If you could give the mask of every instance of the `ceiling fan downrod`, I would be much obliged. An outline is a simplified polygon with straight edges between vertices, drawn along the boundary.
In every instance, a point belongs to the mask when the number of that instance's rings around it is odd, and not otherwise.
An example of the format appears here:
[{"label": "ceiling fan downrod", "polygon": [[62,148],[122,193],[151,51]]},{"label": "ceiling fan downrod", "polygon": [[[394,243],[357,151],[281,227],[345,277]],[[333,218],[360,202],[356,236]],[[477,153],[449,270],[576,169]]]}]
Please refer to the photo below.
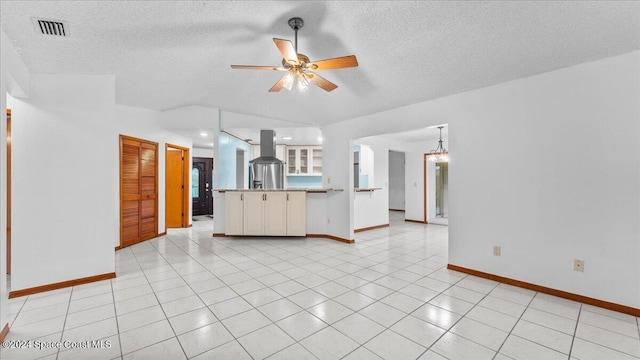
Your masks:
[{"label": "ceiling fan downrod", "polygon": [[298,17],[295,17],[288,20],[289,27],[290,26],[295,32],[295,50],[297,54],[298,52],[298,30],[302,28],[304,24],[304,22],[302,18]]}]

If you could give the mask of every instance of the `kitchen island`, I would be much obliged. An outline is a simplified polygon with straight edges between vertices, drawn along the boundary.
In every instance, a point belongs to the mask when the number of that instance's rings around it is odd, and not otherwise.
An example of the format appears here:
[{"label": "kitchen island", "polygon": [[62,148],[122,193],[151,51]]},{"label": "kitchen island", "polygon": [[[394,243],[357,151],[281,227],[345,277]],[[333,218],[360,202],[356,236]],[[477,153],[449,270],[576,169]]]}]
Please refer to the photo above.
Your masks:
[{"label": "kitchen island", "polygon": [[[343,191],[342,189],[328,188],[292,188],[288,189],[219,189],[213,190],[223,196],[217,196],[218,204],[224,208],[224,221],[217,220],[214,236],[295,236],[299,237],[310,236],[325,237],[326,229],[313,225],[307,219],[312,218],[314,224],[319,223],[324,224],[324,221],[316,221],[326,216],[326,202],[325,197],[334,192]],[[219,204],[221,199],[224,204]]]}]

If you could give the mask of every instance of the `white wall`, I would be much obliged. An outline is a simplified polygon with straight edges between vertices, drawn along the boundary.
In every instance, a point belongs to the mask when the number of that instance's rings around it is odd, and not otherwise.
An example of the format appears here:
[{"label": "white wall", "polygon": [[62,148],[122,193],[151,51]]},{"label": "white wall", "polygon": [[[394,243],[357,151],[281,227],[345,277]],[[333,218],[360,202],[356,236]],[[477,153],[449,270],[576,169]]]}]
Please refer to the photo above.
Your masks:
[{"label": "white wall", "polygon": [[[7,173],[6,152],[7,146],[6,139],[6,124],[7,94],[11,94],[15,96],[24,96],[28,95],[29,89],[29,73],[26,67],[22,62],[12,43],[5,34],[4,31],[0,30],[0,207],[2,215],[0,217],[0,229],[6,229],[7,226],[5,210],[7,206],[6,181]],[[8,324],[8,308],[7,303],[8,297],[6,272],[7,268],[6,260],[7,258],[6,235],[6,231],[2,230],[0,233],[0,329],[4,328],[5,324]]]},{"label": "white wall", "polygon": [[[162,111],[160,115],[160,126],[165,129],[208,129],[216,127],[216,129],[219,122],[219,109],[195,105],[191,105]],[[213,136],[215,140],[217,137]]]},{"label": "white wall", "polygon": [[[169,143],[190,148],[192,140],[160,128],[158,111],[115,105],[115,81],[113,76],[63,75],[33,75],[31,81],[29,99],[14,100],[13,120],[14,128],[13,155],[15,160],[12,172],[13,187],[12,208],[12,236],[15,245],[12,250],[12,289],[16,290],[115,271],[114,247],[119,244],[119,134],[158,142],[158,233],[165,232],[165,144]],[[39,227],[33,227],[33,219],[38,219]]]},{"label": "white wall", "polygon": [[12,113],[12,200],[12,290],[16,290],[111,272],[115,271],[113,239],[118,236],[117,228],[113,226],[117,188],[105,168],[109,168],[109,140],[104,131],[105,125],[113,121],[115,104],[115,77],[107,75],[32,75],[30,79],[30,99],[14,99]]},{"label": "white wall", "polygon": [[213,158],[213,154],[214,150],[213,149],[193,148],[192,151],[192,157],[212,158]]},{"label": "white wall", "polygon": [[338,124],[332,124],[322,129],[323,137],[323,187],[340,189],[344,191],[327,192],[326,218],[327,224],[327,234],[344,239],[350,240],[354,239],[354,224],[353,220],[354,198],[353,176],[354,172],[353,165],[353,136]]},{"label": "white wall", "polygon": [[322,221],[327,217],[327,197],[331,195],[330,193],[307,193],[306,197],[307,205],[306,218],[307,224],[307,234],[327,234],[327,225],[326,221]]},{"label": "white wall", "polygon": [[[326,141],[334,134],[351,139],[445,123],[449,124],[450,159],[449,168],[450,203],[449,232],[449,263],[633,307],[640,308],[640,208],[640,52],[636,51],[535,76],[379,113],[331,125],[324,132]],[[574,258],[585,260],[585,273],[571,271]],[[348,204],[343,202],[330,210],[347,217]],[[502,246],[502,257],[493,257],[492,251],[493,244]],[[418,174],[407,174],[409,183]],[[347,226],[343,226],[338,232],[347,232]],[[342,151],[343,158],[350,152],[346,149]],[[497,144],[494,148],[487,148],[488,144]]]},{"label": "white wall", "polygon": [[[450,124],[451,161],[449,166],[450,204],[450,263],[621,304],[640,308],[640,202],[640,130],[640,52],[634,52],[484,89],[460,96],[456,102],[442,103],[453,112],[457,107],[459,120]],[[585,260],[585,273],[571,271],[575,258]],[[492,257],[491,246],[502,245],[502,257]],[[500,150],[487,157],[487,144],[498,144]]]},{"label": "white wall", "polygon": [[389,165],[389,209],[400,210],[405,210],[405,152],[388,151]]}]

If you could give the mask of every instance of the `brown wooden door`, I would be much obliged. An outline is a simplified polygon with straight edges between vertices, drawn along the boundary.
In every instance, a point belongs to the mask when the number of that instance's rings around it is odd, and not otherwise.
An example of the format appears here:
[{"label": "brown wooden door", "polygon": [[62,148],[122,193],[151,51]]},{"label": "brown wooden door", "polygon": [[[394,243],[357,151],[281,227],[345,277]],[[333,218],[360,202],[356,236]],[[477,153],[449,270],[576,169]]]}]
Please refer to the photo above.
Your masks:
[{"label": "brown wooden door", "polygon": [[158,165],[157,157],[158,147],[157,143],[128,137],[120,135],[120,142],[120,246],[125,247],[157,236],[157,179]]},{"label": "brown wooden door", "polygon": [[192,160],[192,209],[193,215],[213,215],[213,202],[211,189],[212,185],[213,158],[204,158],[194,157]]},{"label": "brown wooden door", "polygon": [[188,203],[189,199],[187,186],[188,180],[188,167],[189,149],[179,147],[172,145],[166,145],[166,227],[171,228],[188,227]]}]

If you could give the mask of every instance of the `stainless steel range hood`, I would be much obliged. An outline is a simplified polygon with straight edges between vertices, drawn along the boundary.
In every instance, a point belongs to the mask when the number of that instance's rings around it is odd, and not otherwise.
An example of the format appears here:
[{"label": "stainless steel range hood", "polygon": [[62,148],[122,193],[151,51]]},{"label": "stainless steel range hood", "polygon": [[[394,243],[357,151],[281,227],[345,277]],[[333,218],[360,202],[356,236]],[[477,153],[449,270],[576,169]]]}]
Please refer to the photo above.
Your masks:
[{"label": "stainless steel range hood", "polygon": [[274,130],[261,130],[260,141],[260,150],[261,156],[249,162],[250,164],[250,172],[249,187],[253,189],[282,189],[284,185],[284,163],[280,160],[276,158],[276,135]]}]

